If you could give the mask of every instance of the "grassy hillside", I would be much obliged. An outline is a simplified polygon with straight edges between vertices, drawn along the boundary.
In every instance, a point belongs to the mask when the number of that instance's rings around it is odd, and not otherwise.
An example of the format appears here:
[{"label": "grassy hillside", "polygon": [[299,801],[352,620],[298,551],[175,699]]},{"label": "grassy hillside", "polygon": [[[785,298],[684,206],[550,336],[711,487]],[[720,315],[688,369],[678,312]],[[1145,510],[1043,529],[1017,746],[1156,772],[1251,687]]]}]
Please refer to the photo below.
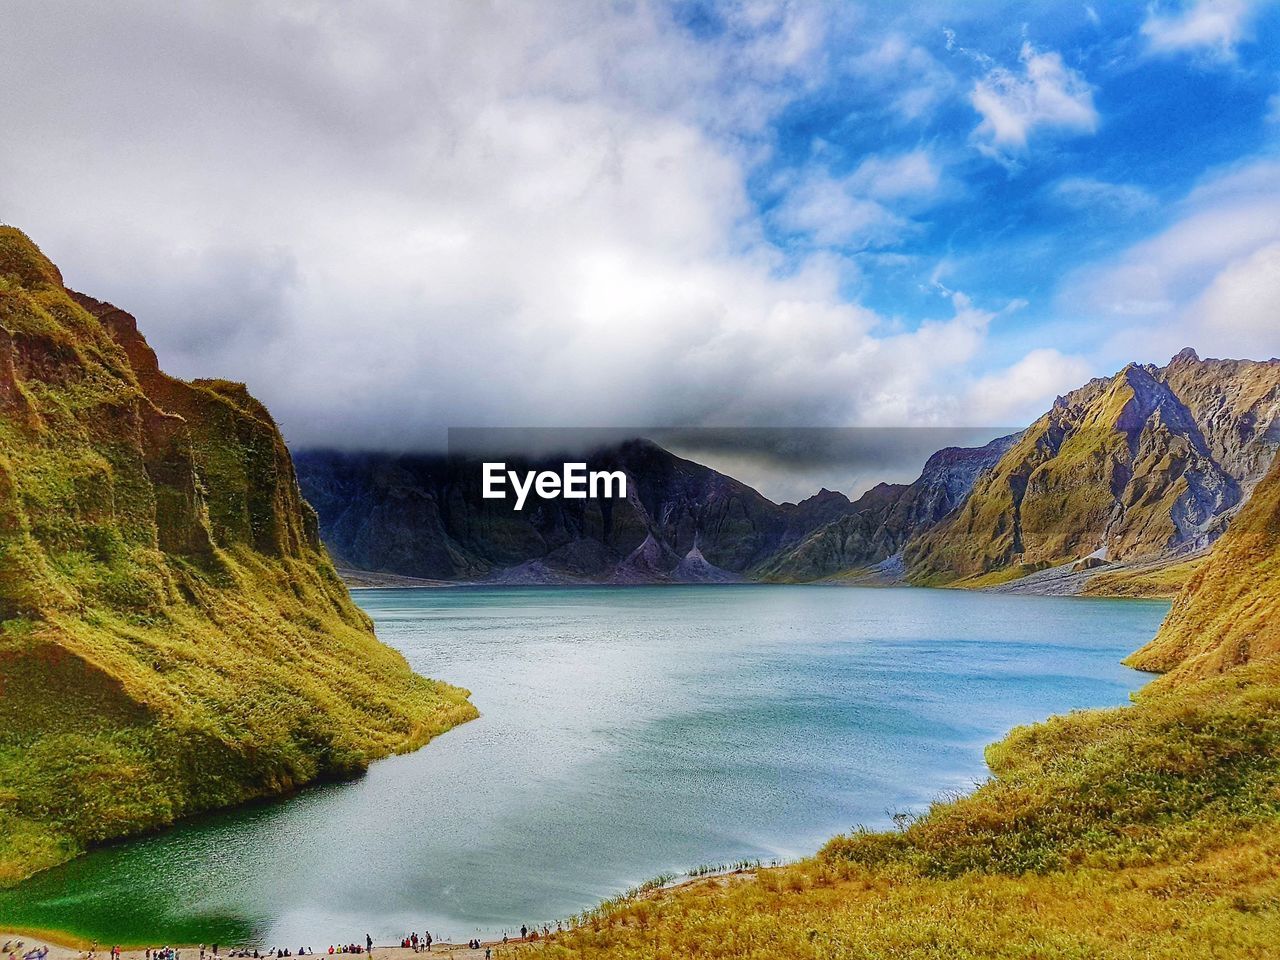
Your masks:
[{"label": "grassy hillside", "polygon": [[321,777],[351,774],[378,756],[415,747],[475,713],[464,691],[413,675],[401,656],[378,642],[366,617],[353,605],[319,542],[313,515],[300,496],[287,449],[267,412],[239,385],[216,381],[185,383],[165,376],[127,313],[66,291],[56,268],[17,230],[0,227],[0,884],[74,856],[96,842],[164,825],[190,813],[280,792]]},{"label": "grassy hillside", "polygon": [[1076,713],[1019,729],[987,751],[993,777],[970,795],[940,802],[897,833],[855,832],[831,840],[818,855],[797,865],[620,899],[584,916],[545,950],[549,957],[922,958],[1272,958],[1280,955],[1280,652],[1274,625],[1280,621],[1280,463],[1270,473],[1184,593],[1155,641],[1134,660],[1173,670],[1146,688],[1129,708]]},{"label": "grassy hillside", "polygon": [[1190,677],[1211,676],[1252,660],[1280,655],[1280,460],[1276,461],[1246,506],[1213,550],[1210,562],[1201,566],[1175,603],[1157,638],[1129,659],[1130,664],[1140,669],[1172,671],[1163,682],[1181,682]]},{"label": "grassy hillside", "polygon": [[1142,566],[1130,569],[1109,570],[1102,569],[1088,580],[1081,592],[1082,596],[1107,597],[1172,599],[1177,597],[1204,563],[1205,556],[1197,556],[1187,560],[1177,561],[1164,565]]}]

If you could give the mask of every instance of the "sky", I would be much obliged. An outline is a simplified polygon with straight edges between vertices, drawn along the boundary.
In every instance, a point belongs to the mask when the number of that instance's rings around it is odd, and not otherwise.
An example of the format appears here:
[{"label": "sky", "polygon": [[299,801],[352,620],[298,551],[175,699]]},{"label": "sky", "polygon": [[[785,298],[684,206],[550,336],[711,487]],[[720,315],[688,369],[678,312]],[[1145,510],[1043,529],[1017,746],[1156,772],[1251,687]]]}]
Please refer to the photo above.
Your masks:
[{"label": "sky", "polygon": [[133,312],[170,373],[241,380],[270,407],[292,445],[409,450],[439,445],[448,426],[881,427],[1025,426],[1060,394],[1132,361],[1162,363],[1187,344],[1206,356],[1272,358],[1280,343],[1280,3],[1245,0],[1133,3],[694,2],[287,0],[278,3],[9,0],[0,9],[0,220],[23,228],[61,268],[68,285]]}]

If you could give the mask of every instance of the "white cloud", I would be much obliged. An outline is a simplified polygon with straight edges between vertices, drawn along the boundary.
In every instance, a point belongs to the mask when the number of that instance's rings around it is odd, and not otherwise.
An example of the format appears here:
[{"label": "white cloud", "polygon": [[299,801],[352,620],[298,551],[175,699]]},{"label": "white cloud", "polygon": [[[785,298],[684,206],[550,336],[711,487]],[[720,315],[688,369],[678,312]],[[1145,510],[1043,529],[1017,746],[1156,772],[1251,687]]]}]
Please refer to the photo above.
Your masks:
[{"label": "white cloud", "polygon": [[1112,261],[1084,270],[1068,280],[1059,297],[1063,313],[1092,316],[1114,331],[1105,350],[1113,358],[1161,360],[1188,343],[1204,355],[1266,359],[1280,354],[1280,304],[1277,300],[1277,252],[1280,248],[1280,162],[1256,161],[1208,179],[1176,207],[1173,222],[1156,235],[1136,245]]},{"label": "white cloud", "polygon": [[1280,241],[1262,246],[1250,254],[1230,262],[1218,273],[1187,311],[1188,318],[1197,324],[1211,342],[1251,350],[1262,360],[1280,354]]},{"label": "white cloud", "polygon": [[847,180],[851,190],[863,192],[879,200],[892,200],[913,197],[929,196],[938,189],[940,182],[940,168],[927,151],[919,149],[896,155],[874,155],[865,159]]},{"label": "white cloud", "polygon": [[1020,53],[1021,71],[1014,71],[1001,67],[992,67],[975,85],[970,95],[970,103],[983,118],[976,131],[977,136],[998,148],[1025,148],[1032,132],[1039,128],[1091,134],[1096,130],[1099,118],[1094,105],[1091,87],[1079,72],[1065,65],[1060,54],[1052,51],[1040,52],[1025,42]]},{"label": "white cloud", "polygon": [[920,228],[898,207],[915,208],[938,192],[941,181],[941,169],[926,150],[915,150],[900,154],[873,155],[866,158],[848,175],[837,177],[820,168],[808,166],[784,184],[785,196],[773,216],[774,222],[784,230],[805,235],[816,245],[876,249],[893,245]]},{"label": "white cloud", "polygon": [[[767,3],[728,7],[727,41],[695,40],[647,4],[583,6],[569,0],[492,9],[468,0],[427,4],[308,2],[266,7],[203,3],[90,8],[69,19],[32,0],[0,37],[0,84],[24,95],[0,99],[0,209],[59,262],[69,283],[134,312],[168,368],[179,375],[239,378],[267,402],[293,442],[413,447],[432,441],[447,424],[821,424],[943,422],[960,415],[948,399],[983,346],[989,315],[962,302],[916,331],[884,336],[885,319],[847,300],[842,264],[818,252],[792,263],[767,242],[745,188],[763,125],[822,69],[817,6]],[[860,233],[870,245],[911,226],[888,205],[910,202],[937,187],[937,166],[921,152],[869,161],[847,183],[805,180],[788,201],[795,224],[824,238]]]},{"label": "white cloud", "polygon": [[910,228],[909,222],[878,201],[854,192],[847,180],[836,178],[821,170],[807,170],[788,189],[783,200],[774,213],[774,222],[784,230],[805,235],[816,245],[872,249],[893,244]]},{"label": "white cloud", "polygon": [[1053,198],[1064,205],[1078,209],[1096,210],[1111,214],[1130,215],[1152,209],[1156,204],[1156,199],[1148,190],[1132,184],[1114,183],[1086,177],[1067,177],[1057,182],[1050,191]]},{"label": "white cloud", "polygon": [[966,405],[972,412],[974,423],[1022,425],[1028,423],[1048,409],[1055,397],[1078,387],[1089,379],[1091,366],[1082,357],[1065,355],[1055,349],[1040,348],[1033,350],[1007,368],[977,379],[968,390]]},{"label": "white cloud", "polygon": [[1225,59],[1233,58],[1237,44],[1249,37],[1251,21],[1257,5],[1246,0],[1192,0],[1177,11],[1166,13],[1156,4],[1150,5],[1141,29],[1151,51],[1158,53],[1199,52]]},{"label": "white cloud", "polygon": [[882,97],[904,120],[913,121],[929,115],[931,111],[951,94],[955,86],[955,79],[926,49],[899,34],[891,34],[868,50],[851,58],[847,64],[849,71],[862,84]]}]

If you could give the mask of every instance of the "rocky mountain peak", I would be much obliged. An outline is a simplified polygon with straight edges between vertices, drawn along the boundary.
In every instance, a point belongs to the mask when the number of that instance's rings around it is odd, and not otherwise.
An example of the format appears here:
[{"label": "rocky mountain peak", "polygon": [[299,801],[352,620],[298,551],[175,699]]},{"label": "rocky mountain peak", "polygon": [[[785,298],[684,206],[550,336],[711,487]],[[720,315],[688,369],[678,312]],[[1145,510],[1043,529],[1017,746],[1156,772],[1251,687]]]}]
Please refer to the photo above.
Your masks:
[{"label": "rocky mountain peak", "polygon": [[1190,348],[1177,355],[1167,368],[1129,363],[1113,377],[1094,380],[1060,399],[975,487],[964,508],[907,550],[914,578],[922,582],[945,582],[1008,571],[1066,564],[1102,547],[1117,561],[1174,556],[1205,548],[1217,538],[1271,462],[1280,440],[1280,365],[1249,361],[1203,360]]}]

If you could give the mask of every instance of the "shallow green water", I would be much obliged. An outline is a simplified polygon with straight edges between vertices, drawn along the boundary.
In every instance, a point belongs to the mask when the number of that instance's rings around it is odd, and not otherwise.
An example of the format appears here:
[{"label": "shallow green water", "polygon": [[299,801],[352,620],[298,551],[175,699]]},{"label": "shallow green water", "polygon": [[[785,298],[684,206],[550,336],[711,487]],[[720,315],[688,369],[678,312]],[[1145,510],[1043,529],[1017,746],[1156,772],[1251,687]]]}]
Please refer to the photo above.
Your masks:
[{"label": "shallow green water", "polygon": [[379,762],[360,781],[308,790],[286,801],[207,817],[163,834],[101,850],[0,894],[0,922],[72,929],[108,942],[217,942],[320,949],[340,940],[394,940],[414,929],[458,941],[567,916],[650,876],[743,858],[788,859],[811,853],[830,835],[858,824],[885,825],[890,811],[921,808],[942,791],[968,787],[985,775],[981,749],[1011,728],[1067,709],[1121,704],[1145,679],[1118,661],[1153,635],[1167,608],[1165,603],[1024,597],[925,590],[728,586],[647,588],[491,588],[358,592],[384,640],[402,650],[417,670],[469,687],[483,716],[410,755]]}]

